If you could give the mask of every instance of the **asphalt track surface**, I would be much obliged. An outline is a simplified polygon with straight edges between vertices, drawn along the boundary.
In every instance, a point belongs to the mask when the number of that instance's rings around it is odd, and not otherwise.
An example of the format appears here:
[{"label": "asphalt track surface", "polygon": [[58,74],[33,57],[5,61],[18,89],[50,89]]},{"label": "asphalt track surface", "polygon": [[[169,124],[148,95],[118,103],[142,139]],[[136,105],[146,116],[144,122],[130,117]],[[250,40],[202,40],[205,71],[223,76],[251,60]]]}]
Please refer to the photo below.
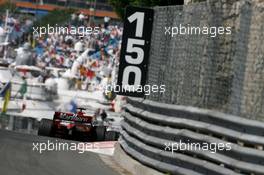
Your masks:
[{"label": "asphalt track surface", "polygon": [[[86,152],[80,155],[77,151],[53,151],[45,152],[41,154],[37,151],[33,151],[33,143],[40,142],[47,142],[47,140],[54,141],[55,143],[55,138],[41,137],[34,135],[25,134],[8,131],[0,129],[0,175],[118,175],[118,173],[113,170],[105,165],[99,157],[98,155],[90,152]],[[63,142],[71,142],[69,141],[56,139]]]}]

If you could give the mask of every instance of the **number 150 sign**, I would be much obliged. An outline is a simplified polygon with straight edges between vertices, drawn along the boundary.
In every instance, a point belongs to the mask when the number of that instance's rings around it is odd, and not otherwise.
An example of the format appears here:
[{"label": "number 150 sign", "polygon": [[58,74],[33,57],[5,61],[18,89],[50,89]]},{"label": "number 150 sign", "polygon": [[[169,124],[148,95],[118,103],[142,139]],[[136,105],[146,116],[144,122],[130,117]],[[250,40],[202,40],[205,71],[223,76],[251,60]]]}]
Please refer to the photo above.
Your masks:
[{"label": "number 150 sign", "polygon": [[144,97],[144,92],[136,90],[140,87],[144,87],[146,83],[147,70],[150,45],[152,28],[153,16],[153,10],[149,9],[134,7],[127,7],[126,11],[126,15],[124,23],[124,28],[122,41],[118,79],[117,84],[120,89],[117,94],[122,95],[138,97]]}]

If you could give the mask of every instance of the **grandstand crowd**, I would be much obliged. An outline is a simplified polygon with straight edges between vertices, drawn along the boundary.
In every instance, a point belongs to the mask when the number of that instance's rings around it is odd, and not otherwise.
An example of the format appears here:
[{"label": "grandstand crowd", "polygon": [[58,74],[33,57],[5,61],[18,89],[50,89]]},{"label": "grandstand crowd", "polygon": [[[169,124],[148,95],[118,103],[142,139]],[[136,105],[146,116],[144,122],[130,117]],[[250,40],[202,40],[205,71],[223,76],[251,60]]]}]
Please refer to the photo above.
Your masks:
[{"label": "grandstand crowd", "polygon": [[[88,33],[84,35],[72,34],[71,32],[63,33],[54,33],[41,36],[32,35],[30,28],[32,28],[33,22],[32,20],[25,18],[10,16],[7,19],[6,16],[2,16],[0,23],[0,32],[1,42],[3,43],[7,41],[10,43],[11,47],[1,46],[3,55],[4,49],[9,49],[9,57],[14,57],[10,64],[17,65],[22,65],[35,66],[43,70],[46,74],[41,74],[39,78],[40,82],[45,83],[46,78],[53,76],[47,68],[56,68],[65,70],[64,75],[70,79],[71,88],[86,90],[97,88],[101,88],[107,84],[112,82],[115,80],[119,58],[121,43],[122,27],[115,25],[111,25],[111,19],[106,16],[100,24],[91,23],[90,18],[81,13],[79,14],[72,14],[71,19],[62,25],[70,30],[74,27],[97,27],[100,31],[97,33]],[[6,34],[6,33],[8,33],[8,39]]]}]

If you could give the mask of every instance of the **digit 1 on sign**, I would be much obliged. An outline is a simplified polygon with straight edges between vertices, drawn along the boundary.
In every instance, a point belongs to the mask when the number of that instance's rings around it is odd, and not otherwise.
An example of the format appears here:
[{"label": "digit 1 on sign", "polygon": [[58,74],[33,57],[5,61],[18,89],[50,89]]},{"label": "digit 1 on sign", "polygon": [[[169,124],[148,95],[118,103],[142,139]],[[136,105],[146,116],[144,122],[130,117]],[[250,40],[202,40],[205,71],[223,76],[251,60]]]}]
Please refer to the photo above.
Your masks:
[{"label": "digit 1 on sign", "polygon": [[135,21],[136,20],[137,20],[136,29],[136,37],[142,37],[143,33],[144,21],[144,13],[142,12],[136,12],[133,14],[129,17],[128,16],[128,21],[131,23]]}]

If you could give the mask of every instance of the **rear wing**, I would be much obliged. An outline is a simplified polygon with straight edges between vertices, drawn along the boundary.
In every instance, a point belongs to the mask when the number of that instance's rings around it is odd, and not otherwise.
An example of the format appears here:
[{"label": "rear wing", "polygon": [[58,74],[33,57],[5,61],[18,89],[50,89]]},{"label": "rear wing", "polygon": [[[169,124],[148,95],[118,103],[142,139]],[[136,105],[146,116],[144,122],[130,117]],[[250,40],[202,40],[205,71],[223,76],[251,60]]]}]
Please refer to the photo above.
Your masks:
[{"label": "rear wing", "polygon": [[71,121],[85,123],[91,123],[93,119],[93,117],[85,116],[78,116],[78,114],[70,113],[59,112],[55,112],[54,117],[53,115],[53,120],[62,120]]}]

